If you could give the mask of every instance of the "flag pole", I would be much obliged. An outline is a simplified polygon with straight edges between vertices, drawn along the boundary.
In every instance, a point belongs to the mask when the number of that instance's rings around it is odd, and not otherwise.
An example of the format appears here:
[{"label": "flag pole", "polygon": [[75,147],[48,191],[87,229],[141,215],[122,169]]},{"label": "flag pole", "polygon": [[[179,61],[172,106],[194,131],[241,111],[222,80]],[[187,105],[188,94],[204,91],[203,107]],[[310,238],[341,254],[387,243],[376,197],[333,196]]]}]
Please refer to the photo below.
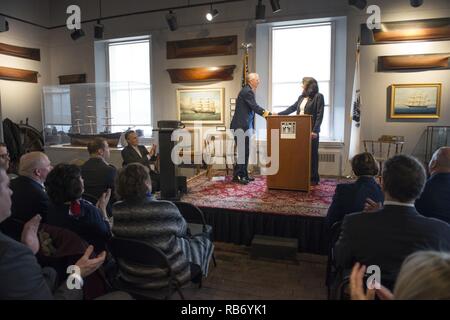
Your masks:
[{"label": "flag pole", "polygon": [[[350,121],[351,127],[349,143],[348,155],[348,159],[346,163],[344,171],[347,171],[348,165],[352,157],[358,153],[360,148],[360,137],[361,115],[360,83],[360,39],[359,36],[356,45],[355,73],[354,74],[352,93],[352,97],[350,115]],[[352,177],[353,173],[351,175],[346,177]]]}]

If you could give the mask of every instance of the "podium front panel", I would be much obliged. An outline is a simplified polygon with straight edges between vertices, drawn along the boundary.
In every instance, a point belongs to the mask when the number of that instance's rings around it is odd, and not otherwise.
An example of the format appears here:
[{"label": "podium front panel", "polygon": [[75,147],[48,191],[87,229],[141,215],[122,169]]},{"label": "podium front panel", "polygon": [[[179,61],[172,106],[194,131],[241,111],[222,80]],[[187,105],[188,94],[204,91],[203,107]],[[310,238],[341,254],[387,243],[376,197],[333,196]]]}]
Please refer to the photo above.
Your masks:
[{"label": "podium front panel", "polygon": [[276,174],[267,176],[268,189],[278,189],[302,191],[309,192],[310,188],[311,164],[311,130],[312,128],[310,115],[297,115],[295,116],[269,116],[267,119],[268,156],[272,158],[271,149],[273,142],[271,136],[271,129],[278,129],[279,155],[279,169]]}]

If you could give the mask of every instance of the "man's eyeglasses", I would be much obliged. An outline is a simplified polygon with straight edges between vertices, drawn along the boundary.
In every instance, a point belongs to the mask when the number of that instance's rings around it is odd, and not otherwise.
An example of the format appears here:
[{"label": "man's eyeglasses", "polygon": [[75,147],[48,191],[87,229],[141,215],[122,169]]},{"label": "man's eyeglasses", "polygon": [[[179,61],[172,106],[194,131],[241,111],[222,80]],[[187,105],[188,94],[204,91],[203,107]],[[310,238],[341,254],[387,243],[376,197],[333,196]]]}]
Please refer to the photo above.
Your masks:
[{"label": "man's eyeglasses", "polygon": [[9,158],[9,153],[5,153],[7,154],[0,154],[0,158],[6,159]]}]

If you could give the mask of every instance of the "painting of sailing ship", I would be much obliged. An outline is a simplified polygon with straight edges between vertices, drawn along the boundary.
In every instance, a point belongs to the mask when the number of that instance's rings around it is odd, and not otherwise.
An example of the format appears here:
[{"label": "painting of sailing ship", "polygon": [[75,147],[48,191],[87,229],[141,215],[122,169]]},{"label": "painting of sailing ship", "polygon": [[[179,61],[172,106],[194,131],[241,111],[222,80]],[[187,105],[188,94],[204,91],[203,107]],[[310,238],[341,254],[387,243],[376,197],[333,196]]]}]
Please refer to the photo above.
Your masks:
[{"label": "painting of sailing ship", "polygon": [[224,88],[218,88],[216,89],[177,89],[177,104],[179,120],[188,124],[196,121],[200,121],[204,124],[224,124]]},{"label": "painting of sailing ship", "polygon": [[441,84],[397,84],[391,86],[391,109],[390,107],[391,118],[416,118],[414,119],[423,118],[439,118],[441,94]]}]

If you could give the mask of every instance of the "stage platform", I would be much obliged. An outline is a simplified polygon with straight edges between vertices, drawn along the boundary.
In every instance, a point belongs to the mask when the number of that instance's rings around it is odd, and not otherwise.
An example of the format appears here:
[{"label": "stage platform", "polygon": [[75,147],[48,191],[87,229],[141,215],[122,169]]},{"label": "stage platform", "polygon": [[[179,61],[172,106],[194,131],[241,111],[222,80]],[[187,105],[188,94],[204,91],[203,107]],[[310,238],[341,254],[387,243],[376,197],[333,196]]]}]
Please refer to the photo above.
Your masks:
[{"label": "stage platform", "polygon": [[335,190],[336,184],[346,181],[342,179],[322,179],[320,184],[311,188],[311,193],[277,190],[267,190],[266,176],[255,176],[256,180],[247,185],[233,183],[230,176],[217,176],[210,180],[204,174],[188,180],[188,194],[184,195],[181,200],[199,206],[205,214],[207,222],[213,226],[215,240],[245,245],[250,245],[254,234],[292,238],[297,238],[300,252],[323,254],[327,253],[326,234],[324,220]]}]

